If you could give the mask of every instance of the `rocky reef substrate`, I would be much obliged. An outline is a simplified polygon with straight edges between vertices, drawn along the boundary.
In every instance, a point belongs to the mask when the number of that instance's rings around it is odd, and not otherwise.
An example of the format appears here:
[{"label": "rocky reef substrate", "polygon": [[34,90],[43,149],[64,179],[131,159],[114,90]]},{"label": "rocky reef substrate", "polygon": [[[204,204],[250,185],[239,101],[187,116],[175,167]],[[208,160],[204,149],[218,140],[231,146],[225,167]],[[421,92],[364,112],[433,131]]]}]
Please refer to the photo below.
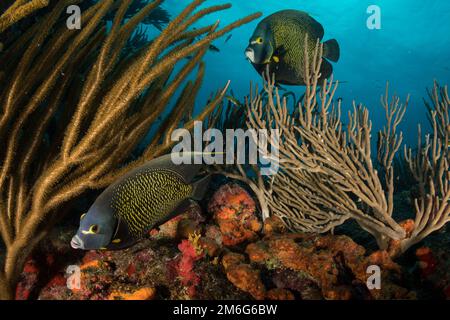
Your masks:
[{"label": "rocky reef substrate", "polygon": [[[393,261],[388,251],[375,251],[369,252],[346,235],[321,235],[287,232],[278,217],[267,219],[264,223],[259,219],[255,202],[248,192],[237,184],[225,184],[212,197],[204,213],[196,203],[186,212],[149,233],[148,237],[129,249],[118,251],[80,251],[71,249],[69,244],[74,229],[56,229],[52,234],[27,261],[16,294],[16,299],[112,299],[137,300],[160,299],[262,299],[276,300],[309,299],[389,299],[450,298],[450,273],[448,253],[444,246],[423,245],[415,248],[399,261]],[[366,271],[370,265],[378,265],[381,271],[381,289],[368,289],[367,281],[371,274]],[[440,237],[448,237],[448,233],[441,233]]]}]

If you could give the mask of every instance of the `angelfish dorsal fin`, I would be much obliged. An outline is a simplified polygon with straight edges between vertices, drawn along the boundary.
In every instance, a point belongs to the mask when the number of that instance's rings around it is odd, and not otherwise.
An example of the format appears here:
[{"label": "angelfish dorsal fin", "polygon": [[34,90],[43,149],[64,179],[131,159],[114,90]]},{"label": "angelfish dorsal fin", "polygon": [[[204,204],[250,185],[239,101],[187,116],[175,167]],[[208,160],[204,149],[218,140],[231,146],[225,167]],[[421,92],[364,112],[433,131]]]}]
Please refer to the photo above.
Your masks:
[{"label": "angelfish dorsal fin", "polygon": [[189,163],[174,164],[172,160],[172,155],[170,154],[165,155],[152,160],[142,166],[142,169],[165,169],[170,170],[179,174],[183,178],[186,183],[190,183],[193,179],[198,173],[203,166],[203,164],[194,164],[194,155],[202,155],[197,153],[189,153],[188,156],[190,159]]}]

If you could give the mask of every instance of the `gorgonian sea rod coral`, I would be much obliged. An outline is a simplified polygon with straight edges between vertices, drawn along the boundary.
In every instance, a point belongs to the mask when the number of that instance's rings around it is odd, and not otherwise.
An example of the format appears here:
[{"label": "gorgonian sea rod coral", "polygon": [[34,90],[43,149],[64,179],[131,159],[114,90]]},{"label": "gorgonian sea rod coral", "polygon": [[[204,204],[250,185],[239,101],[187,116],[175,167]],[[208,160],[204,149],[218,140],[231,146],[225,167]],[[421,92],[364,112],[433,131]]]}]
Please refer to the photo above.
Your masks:
[{"label": "gorgonian sea rod coral", "polygon": [[[47,14],[36,17],[36,22],[25,32],[6,42],[0,61],[0,232],[5,248],[1,253],[2,269],[0,273],[0,298],[13,298],[16,283],[26,258],[37,244],[68,209],[66,205],[90,189],[104,188],[125,172],[169,150],[172,146],[171,133],[180,126],[191,129],[195,120],[204,120],[216,107],[225,93],[224,88],[208,103],[199,115],[193,116],[194,100],[202,82],[204,66],[201,60],[213,40],[260,16],[256,13],[218,30],[218,23],[195,29],[189,28],[206,15],[229,8],[231,5],[218,5],[195,11],[204,1],[194,0],[153,40],[132,51],[126,49],[135,29],[144,18],[161,4],[161,0],[151,2],[129,19],[123,19],[132,1],[105,0],[97,2],[83,12],[83,28],[79,30],[67,30],[64,11],[68,5],[81,4],[82,0],[63,0],[52,2]],[[106,30],[105,17],[112,11],[116,12],[111,28]],[[179,68],[175,68],[176,63],[189,56],[193,57]],[[197,67],[198,71],[193,81],[184,81]],[[176,100],[172,99],[178,88],[183,89]],[[136,148],[144,140],[146,148]],[[153,134],[148,141],[150,129]]]},{"label": "gorgonian sea rod coral", "polygon": [[[415,200],[415,222],[410,221],[409,226],[413,224],[412,231],[393,219],[394,207],[394,159],[402,144],[402,134],[397,128],[404,116],[409,98],[402,104],[397,96],[388,99],[388,87],[381,101],[386,117],[386,124],[379,133],[376,155],[372,155],[372,124],[369,117],[369,111],[365,106],[353,104],[353,110],[348,113],[348,124],[344,125],[341,119],[341,101],[333,98],[339,83],[334,83],[332,78],[323,83],[319,83],[323,47],[318,44],[313,55],[305,59],[306,91],[302,101],[291,108],[286,96],[282,97],[271,76],[267,75],[262,93],[256,88],[246,100],[247,127],[257,129],[278,129],[281,135],[281,141],[268,137],[269,145],[279,148],[279,158],[271,161],[278,161],[280,169],[276,175],[263,179],[254,168],[251,175],[242,167],[221,170],[228,176],[248,183],[257,195],[264,218],[273,215],[279,216],[291,230],[322,233],[332,230],[349,219],[355,219],[361,227],[375,237],[380,248],[389,250],[394,256],[404,251],[434,231],[443,227],[450,219],[450,204],[449,139],[450,131],[448,90],[435,84],[430,94],[432,102],[428,107],[433,133],[426,136],[425,143],[421,139],[420,126],[417,152],[405,148],[405,159],[420,187]],[[267,158],[271,155],[265,150],[260,150]]]},{"label": "gorgonian sea rod coral", "polygon": [[16,1],[4,0],[0,5],[0,9],[6,8],[4,12],[0,16],[0,33],[19,21],[30,15],[34,12],[40,9],[45,7],[49,5],[50,0],[14,0]]}]

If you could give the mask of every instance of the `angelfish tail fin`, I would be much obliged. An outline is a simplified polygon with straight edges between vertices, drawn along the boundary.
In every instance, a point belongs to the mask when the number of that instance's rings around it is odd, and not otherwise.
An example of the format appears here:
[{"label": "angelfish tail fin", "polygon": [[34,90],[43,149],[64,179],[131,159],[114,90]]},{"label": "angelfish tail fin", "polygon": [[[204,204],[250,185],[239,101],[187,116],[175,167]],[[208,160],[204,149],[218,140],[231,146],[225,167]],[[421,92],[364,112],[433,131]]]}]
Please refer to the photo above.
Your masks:
[{"label": "angelfish tail fin", "polygon": [[324,58],[326,58],[334,62],[338,61],[340,57],[340,48],[338,43],[336,39],[331,39],[323,43],[324,47],[324,51],[323,54]]}]

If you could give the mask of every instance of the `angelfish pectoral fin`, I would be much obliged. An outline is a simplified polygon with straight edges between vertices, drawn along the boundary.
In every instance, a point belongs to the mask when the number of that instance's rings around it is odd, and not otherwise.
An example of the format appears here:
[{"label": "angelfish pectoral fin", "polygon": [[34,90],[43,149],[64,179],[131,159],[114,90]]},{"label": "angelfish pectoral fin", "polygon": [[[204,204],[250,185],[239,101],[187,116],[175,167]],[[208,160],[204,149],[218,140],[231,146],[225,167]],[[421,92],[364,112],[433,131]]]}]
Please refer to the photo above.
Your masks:
[{"label": "angelfish pectoral fin", "polygon": [[211,175],[208,175],[204,177],[197,181],[192,184],[192,198],[195,200],[202,200],[208,188],[209,184],[211,180]]},{"label": "angelfish pectoral fin", "polygon": [[279,63],[281,59],[285,56],[286,52],[285,48],[282,46],[281,46],[277,48],[273,53],[271,60],[275,62],[275,63]]}]

